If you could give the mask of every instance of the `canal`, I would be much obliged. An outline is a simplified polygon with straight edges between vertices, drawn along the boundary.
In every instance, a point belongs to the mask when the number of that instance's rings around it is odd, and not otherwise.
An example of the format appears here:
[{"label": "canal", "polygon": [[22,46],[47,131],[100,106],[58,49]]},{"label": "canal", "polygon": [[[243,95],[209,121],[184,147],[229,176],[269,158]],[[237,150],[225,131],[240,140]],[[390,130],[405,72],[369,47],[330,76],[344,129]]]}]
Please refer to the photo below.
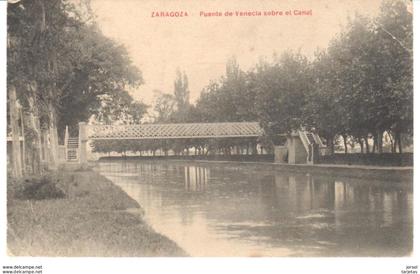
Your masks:
[{"label": "canal", "polygon": [[306,173],[291,173],[237,164],[193,163],[170,161],[114,161],[110,162],[99,162],[96,170],[119,186],[141,205],[145,213],[145,219],[156,231],[169,237],[192,256],[406,256],[411,254],[413,240],[413,197],[412,182],[379,181],[354,179],[337,176],[331,177]]}]

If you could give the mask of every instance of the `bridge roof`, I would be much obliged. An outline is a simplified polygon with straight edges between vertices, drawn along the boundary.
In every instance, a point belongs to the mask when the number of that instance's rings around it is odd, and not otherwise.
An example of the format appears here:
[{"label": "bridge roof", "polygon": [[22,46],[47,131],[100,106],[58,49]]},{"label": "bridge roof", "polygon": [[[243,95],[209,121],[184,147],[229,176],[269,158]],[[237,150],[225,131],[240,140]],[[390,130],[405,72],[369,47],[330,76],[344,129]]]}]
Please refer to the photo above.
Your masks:
[{"label": "bridge roof", "polygon": [[228,122],[226,123],[189,123],[167,124],[152,124],[130,125],[89,125],[89,138],[98,140],[103,139],[173,139],[196,138],[221,138],[244,137],[257,137],[262,135],[263,131],[257,122]]}]

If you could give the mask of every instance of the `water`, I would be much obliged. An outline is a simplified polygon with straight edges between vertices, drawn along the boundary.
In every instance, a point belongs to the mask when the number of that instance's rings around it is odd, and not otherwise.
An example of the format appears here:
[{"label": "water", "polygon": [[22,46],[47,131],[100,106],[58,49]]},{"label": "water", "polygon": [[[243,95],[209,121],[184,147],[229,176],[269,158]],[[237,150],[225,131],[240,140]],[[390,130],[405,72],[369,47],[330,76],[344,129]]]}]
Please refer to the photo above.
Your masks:
[{"label": "water", "polygon": [[118,185],[140,204],[145,212],[145,219],[155,230],[173,240],[188,253],[193,256],[406,256],[412,252],[413,231],[412,204],[413,195],[411,182],[370,181],[346,178],[332,178],[302,173],[288,173],[235,164],[195,164],[179,162],[116,161],[99,163],[97,170]]}]

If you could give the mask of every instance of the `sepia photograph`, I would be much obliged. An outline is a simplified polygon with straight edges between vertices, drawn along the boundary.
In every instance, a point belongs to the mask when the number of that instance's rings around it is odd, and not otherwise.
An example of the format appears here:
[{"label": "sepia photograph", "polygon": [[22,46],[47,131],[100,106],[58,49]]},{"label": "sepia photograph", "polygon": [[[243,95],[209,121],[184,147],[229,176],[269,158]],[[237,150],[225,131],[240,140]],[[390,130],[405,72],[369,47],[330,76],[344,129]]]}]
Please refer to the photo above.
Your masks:
[{"label": "sepia photograph", "polygon": [[203,0],[8,0],[3,3],[5,17],[4,38],[5,56],[4,135],[3,165],[5,218],[3,222],[5,238],[3,273],[66,273],[48,264],[59,259],[108,258],[117,264],[126,258],[137,259],[175,257],[177,263],[182,264],[181,258],[240,258],[253,263],[256,257],[272,258],[277,265],[288,258],[299,258],[293,263],[311,267],[308,259],[371,258],[378,265],[384,258],[405,259],[388,273],[417,273],[413,184],[414,157],[413,40],[413,0],[285,0],[238,1]]}]

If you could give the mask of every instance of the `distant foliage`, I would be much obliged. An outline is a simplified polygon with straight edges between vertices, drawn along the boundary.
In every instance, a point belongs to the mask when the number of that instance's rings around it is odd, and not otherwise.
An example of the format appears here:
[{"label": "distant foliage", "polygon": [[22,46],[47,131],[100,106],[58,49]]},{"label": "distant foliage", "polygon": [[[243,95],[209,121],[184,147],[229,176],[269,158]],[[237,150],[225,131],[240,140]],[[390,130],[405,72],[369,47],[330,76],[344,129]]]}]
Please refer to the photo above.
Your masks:
[{"label": "distant foliage", "polygon": [[[386,133],[392,147],[392,152],[402,151],[402,134],[413,135],[413,83],[412,16],[404,1],[394,1],[388,0],[383,2],[379,16],[375,18],[366,18],[356,14],[347,25],[330,43],[327,49],[316,52],[314,60],[310,61],[299,53],[285,52],[271,62],[261,62],[248,72],[242,72],[234,59],[228,62],[226,76],[218,81],[213,81],[205,87],[196,105],[197,121],[215,122],[232,121],[249,121],[258,120],[266,132],[265,142],[271,143],[277,134],[287,133],[297,129],[305,128],[316,132],[326,139],[333,151],[337,136],[342,136],[347,150],[347,144],[359,143],[365,152],[382,152],[382,136]],[[375,142],[373,148],[369,148],[370,138]]]},{"label": "distant foliage", "polygon": [[192,147],[202,153],[222,153],[229,154],[235,146],[247,149],[248,153],[255,153],[257,141],[270,151],[279,134],[290,133],[294,130],[304,129],[316,132],[326,140],[332,151],[339,136],[344,142],[345,148],[359,144],[363,152],[382,152],[384,135],[391,144],[391,152],[402,152],[402,142],[413,134],[413,54],[412,43],[413,39],[412,16],[404,1],[385,0],[377,18],[367,18],[356,14],[335,38],[331,40],[327,48],[316,52],[313,59],[309,59],[298,52],[288,51],[282,53],[271,62],[262,61],[246,72],[241,69],[236,59],[232,58],[227,62],[225,75],[204,87],[196,104],[192,106],[189,102],[188,80],[186,74],[178,71],[174,84],[174,93],[161,93],[154,107],[157,123],[214,122],[259,121],[267,134],[260,139],[188,140],[125,142],[102,144],[96,143],[95,150],[103,152],[144,151],[148,149],[152,151],[160,149],[166,152],[170,150],[180,153]]}]

